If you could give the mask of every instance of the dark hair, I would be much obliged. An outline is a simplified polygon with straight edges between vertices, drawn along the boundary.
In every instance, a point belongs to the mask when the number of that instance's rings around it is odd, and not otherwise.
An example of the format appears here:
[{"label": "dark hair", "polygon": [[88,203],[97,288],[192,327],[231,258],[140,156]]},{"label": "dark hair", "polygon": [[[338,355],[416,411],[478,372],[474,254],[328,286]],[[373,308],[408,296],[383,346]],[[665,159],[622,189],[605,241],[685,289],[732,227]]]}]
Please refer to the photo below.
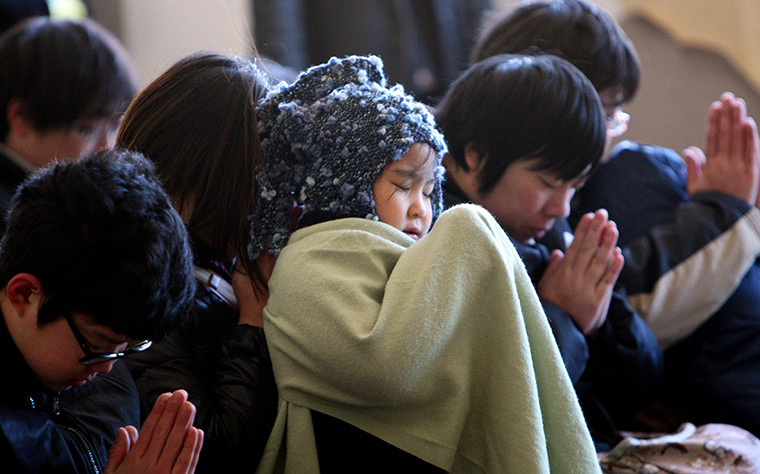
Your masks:
[{"label": "dark hair", "polygon": [[255,104],[264,89],[265,81],[251,61],[241,57],[232,57],[211,53],[197,53],[181,60],[147,86],[131,104],[125,115],[117,137],[117,146],[141,152],[155,163],[157,172],[178,210],[191,210],[187,225],[191,233],[200,237],[222,258],[227,258],[231,248],[238,252],[249,271],[251,266],[246,249],[249,238],[249,215],[253,214],[255,203],[255,169],[261,161],[261,147],[257,129]]},{"label": "dark hair", "polygon": [[640,76],[640,67],[638,57],[632,43],[611,15],[600,7],[583,0],[558,0],[554,1],[538,1],[522,4],[514,10],[507,10],[486,20],[486,24],[477,42],[470,60],[474,62],[499,54],[523,54],[536,51],[559,56],[568,60],[585,74],[599,92],[614,86],[621,86],[623,95],[623,102],[629,101],[634,95],[638,87]]},{"label": "dark hair", "polygon": [[481,160],[486,160],[479,174],[480,192],[485,194],[492,190],[508,167],[518,160],[538,159],[535,169],[548,172],[564,181],[578,177],[589,165],[594,169],[602,156],[606,140],[606,125],[598,95],[589,80],[567,61],[554,56],[499,55],[487,59],[472,66],[452,85],[436,111],[436,119],[448,142],[450,154],[460,168],[469,170],[465,158],[465,147],[469,144],[475,148]]},{"label": "dark hair", "polygon": [[60,318],[62,309],[91,316],[95,322],[135,339],[160,339],[183,322],[195,288],[191,255],[184,226],[153,172],[151,163],[139,154],[120,150],[100,151],[77,161],[56,164],[30,176],[19,188],[12,202],[6,232],[0,245],[0,286],[4,287],[15,274],[28,273],[37,277],[42,284],[45,301],[38,315],[40,326]]},{"label": "dark hair", "polygon": [[58,21],[43,17],[36,17],[22,22],[0,36],[0,121],[0,141],[5,141],[9,131],[6,113],[10,101],[15,98],[23,104],[23,112],[38,132],[72,125],[81,118],[103,119],[118,118],[134,96],[137,86],[134,67],[125,50],[114,36],[101,26],[89,19]]}]

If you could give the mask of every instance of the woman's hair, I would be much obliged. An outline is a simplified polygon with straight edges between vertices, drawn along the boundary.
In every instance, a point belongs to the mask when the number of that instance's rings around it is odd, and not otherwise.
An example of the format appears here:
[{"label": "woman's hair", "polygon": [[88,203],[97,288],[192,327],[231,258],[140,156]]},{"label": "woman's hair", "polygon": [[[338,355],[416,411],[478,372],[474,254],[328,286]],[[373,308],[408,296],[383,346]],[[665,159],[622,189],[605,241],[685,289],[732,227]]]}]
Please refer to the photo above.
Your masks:
[{"label": "woman's hair", "polygon": [[623,95],[623,102],[629,101],[637,91],[640,75],[640,67],[638,57],[632,43],[611,15],[597,6],[584,0],[556,0],[552,1],[536,1],[522,4],[514,10],[509,10],[488,20],[478,40],[471,57],[473,63],[498,54],[522,54],[538,51],[563,57],[569,61],[588,77],[598,92],[616,86],[621,86]]},{"label": "woman's hair", "polygon": [[25,116],[39,132],[71,126],[79,119],[114,119],[114,124],[137,92],[136,68],[124,48],[112,34],[92,20],[52,20],[43,16],[23,21],[0,36],[0,141],[4,141],[10,131],[5,113],[12,98],[22,102]]},{"label": "woman's hair", "polygon": [[257,129],[255,105],[265,86],[265,80],[251,61],[241,57],[232,57],[211,53],[197,53],[180,60],[146,87],[128,108],[118,133],[116,145],[142,153],[155,163],[157,172],[166,190],[185,219],[190,232],[203,240],[222,258],[228,258],[231,250],[238,253],[249,272],[253,269],[246,251],[249,233],[248,216],[253,213],[255,205],[255,171],[261,160],[261,147]]},{"label": "woman's hair", "polygon": [[589,166],[594,169],[602,156],[606,141],[606,125],[599,97],[590,81],[569,62],[554,56],[498,55],[474,64],[452,85],[436,111],[436,119],[447,140],[450,154],[458,166],[465,170],[469,169],[465,157],[465,146],[472,145],[484,163],[478,176],[480,192],[485,194],[492,190],[509,166],[520,160],[537,159],[535,169],[547,172],[562,180],[569,180],[580,176]]}]

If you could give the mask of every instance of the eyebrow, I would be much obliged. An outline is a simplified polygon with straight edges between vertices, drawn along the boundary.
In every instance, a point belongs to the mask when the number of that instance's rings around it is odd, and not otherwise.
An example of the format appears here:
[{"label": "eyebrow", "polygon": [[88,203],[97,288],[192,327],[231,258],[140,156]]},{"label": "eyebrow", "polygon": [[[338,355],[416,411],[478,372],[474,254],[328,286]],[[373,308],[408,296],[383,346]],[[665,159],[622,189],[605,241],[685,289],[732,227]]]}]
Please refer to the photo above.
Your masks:
[{"label": "eyebrow", "polygon": [[388,171],[390,171],[401,176],[414,179],[419,178],[423,178],[427,173],[430,177],[429,181],[434,181],[435,177],[434,170],[432,170],[428,173],[421,171],[421,168],[416,168],[412,169],[404,168],[399,169],[397,168],[392,168]]},{"label": "eyebrow", "polygon": [[123,344],[130,341],[129,340],[125,341],[120,341],[112,338],[96,329],[91,329],[90,333],[98,339],[98,340],[103,341],[110,344],[118,345]]}]

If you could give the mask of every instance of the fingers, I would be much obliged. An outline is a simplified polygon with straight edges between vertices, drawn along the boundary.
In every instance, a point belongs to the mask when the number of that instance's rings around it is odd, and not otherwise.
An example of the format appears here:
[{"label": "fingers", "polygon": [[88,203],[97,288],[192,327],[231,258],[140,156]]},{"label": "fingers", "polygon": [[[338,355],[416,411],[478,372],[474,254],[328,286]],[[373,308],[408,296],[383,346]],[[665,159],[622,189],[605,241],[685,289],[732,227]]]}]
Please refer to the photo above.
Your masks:
[{"label": "fingers", "polygon": [[594,255],[588,267],[589,278],[597,284],[601,283],[606,286],[604,277],[612,262],[612,256],[618,239],[619,233],[615,223],[611,221],[607,221],[603,227],[599,246]]},{"label": "fingers", "polygon": [[[178,390],[173,392],[165,407],[161,416],[156,423],[150,444],[145,453],[146,458],[158,460],[168,458],[163,458],[163,452],[165,449],[172,453],[169,457],[173,460],[176,455],[184,437],[184,433],[194,418],[195,414],[195,410],[193,405],[187,402],[187,393],[183,390]],[[137,441],[142,440],[142,435]],[[188,408],[189,404],[193,408]]]},{"label": "fingers", "polygon": [[193,473],[195,471],[203,444],[205,438],[205,434],[203,430],[198,429],[199,437],[198,441],[196,442],[192,460],[191,461],[188,471],[189,473]]},{"label": "fingers", "polygon": [[129,444],[130,447],[134,446],[138,438],[138,431],[136,427],[130,425],[124,428],[127,432],[130,443]]},{"label": "fingers", "polygon": [[106,465],[104,471],[107,474],[113,473],[122,463],[126,457],[130,447],[130,440],[129,435],[126,429],[122,427],[118,429],[116,439],[113,445],[109,451],[107,464]]},{"label": "fingers", "polygon": [[746,156],[745,151],[745,126],[747,122],[746,109],[746,104],[744,100],[740,98],[736,98],[733,102],[734,102],[732,110],[731,137],[730,151],[731,155],[743,160]]},{"label": "fingers", "polygon": [[159,420],[162,416],[170,399],[172,398],[173,394],[169,393],[164,393],[158,397],[148,417],[142,426],[142,430],[138,440],[134,447],[134,449],[140,457],[145,454],[152,441],[154,432]]},{"label": "fingers", "polygon": [[582,216],[574,233],[574,240],[566,252],[566,258],[573,269],[577,271],[583,271],[589,265],[599,246],[601,234],[604,227],[608,220],[607,210],[600,209],[595,212]]},{"label": "fingers", "polygon": [[178,461],[178,457],[185,446],[186,440],[190,433],[198,430],[193,429],[189,431],[196,413],[196,408],[192,403],[185,401],[180,407],[176,418],[162,451],[160,451],[160,457],[159,466],[163,466],[168,470]]},{"label": "fingers", "polygon": [[690,195],[697,191],[696,187],[700,182],[703,176],[704,167],[706,159],[704,154],[700,148],[696,147],[689,147],[682,152],[683,157],[687,167],[687,191]]},{"label": "fingers", "polygon": [[617,280],[624,265],[625,260],[619,247],[615,247],[612,255],[611,262],[602,280],[608,285],[613,286]]},{"label": "fingers", "polygon": [[190,427],[187,431],[182,444],[182,448],[171,471],[172,474],[181,474],[194,473],[203,443],[204,435],[203,431],[197,428]]}]

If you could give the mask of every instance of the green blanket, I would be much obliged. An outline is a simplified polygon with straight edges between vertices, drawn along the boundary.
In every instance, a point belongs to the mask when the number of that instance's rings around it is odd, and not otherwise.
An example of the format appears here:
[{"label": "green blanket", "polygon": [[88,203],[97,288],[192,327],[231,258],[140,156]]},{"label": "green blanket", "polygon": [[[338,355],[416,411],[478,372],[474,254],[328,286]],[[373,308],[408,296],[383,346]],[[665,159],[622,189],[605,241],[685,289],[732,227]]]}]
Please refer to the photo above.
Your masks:
[{"label": "green blanket", "polygon": [[279,413],[258,472],[318,473],[317,456],[309,409],[314,409],[354,425],[426,461],[451,472],[588,473],[599,472],[596,454],[573,390],[533,286],[516,251],[491,215],[477,206],[463,204],[444,213],[429,235],[416,242],[388,225],[365,219],[343,219],[315,225],[294,233],[278,259],[269,284],[271,296],[265,311],[265,329],[280,393]]}]

